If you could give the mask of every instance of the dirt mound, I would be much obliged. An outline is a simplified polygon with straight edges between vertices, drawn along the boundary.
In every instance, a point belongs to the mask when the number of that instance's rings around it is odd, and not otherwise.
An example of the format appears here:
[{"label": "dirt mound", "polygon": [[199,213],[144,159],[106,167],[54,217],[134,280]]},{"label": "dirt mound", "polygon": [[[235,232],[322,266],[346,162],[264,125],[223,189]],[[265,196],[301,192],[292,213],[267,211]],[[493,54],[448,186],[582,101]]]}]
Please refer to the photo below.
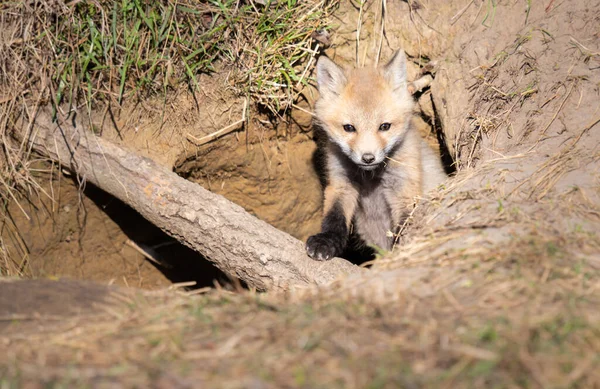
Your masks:
[{"label": "dirt mound", "polygon": [[39,279],[35,280],[19,280],[1,279],[0,284],[0,310],[1,314],[0,331],[6,335],[10,334],[19,337],[27,336],[38,332],[42,326],[48,331],[56,331],[61,332],[67,324],[65,319],[69,318],[84,321],[90,321],[103,316],[102,312],[103,308],[125,301],[127,293],[119,288],[100,285],[82,281],[66,280],[56,281]]},{"label": "dirt mound", "polygon": [[[42,385],[183,388],[203,387],[316,388],[413,387],[417,388],[550,387],[572,387],[593,388],[600,380],[596,350],[600,347],[597,286],[600,279],[600,262],[594,271],[579,262],[579,273],[571,258],[563,254],[564,245],[527,237],[504,248],[500,257],[480,261],[478,268],[468,259],[455,264],[463,270],[458,274],[450,267],[404,269],[413,284],[407,284],[399,277],[373,278],[373,282],[398,284],[394,298],[358,298],[328,288],[312,298],[286,298],[280,295],[215,292],[202,296],[110,290],[105,287],[73,285],[56,282],[21,281],[7,288],[0,282],[0,297],[18,293],[30,296],[18,310],[0,301],[0,310],[10,323],[0,337],[6,351],[0,355],[0,375],[15,387],[38,382]],[[59,301],[65,288],[71,289],[72,310],[61,307],[41,311],[44,299]],[[353,283],[355,290],[378,291],[364,280]],[[93,318],[87,308],[74,315],[80,303],[95,304]],[[46,293],[31,293],[28,289],[44,289]],[[20,332],[20,328],[32,328],[32,332]]]}]

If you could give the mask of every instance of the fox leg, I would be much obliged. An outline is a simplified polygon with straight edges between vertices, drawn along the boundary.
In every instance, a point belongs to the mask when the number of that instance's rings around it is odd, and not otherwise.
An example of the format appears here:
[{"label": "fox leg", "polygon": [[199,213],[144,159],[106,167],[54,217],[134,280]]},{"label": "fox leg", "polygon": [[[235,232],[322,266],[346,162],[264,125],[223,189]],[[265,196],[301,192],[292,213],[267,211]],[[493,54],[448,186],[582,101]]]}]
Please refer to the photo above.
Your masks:
[{"label": "fox leg", "polygon": [[307,254],[314,259],[324,261],[341,254],[344,250],[348,242],[349,234],[349,228],[357,205],[358,197],[358,191],[348,182],[339,181],[341,182],[334,182],[325,189],[324,216],[321,228],[321,232],[308,238],[306,245]]}]

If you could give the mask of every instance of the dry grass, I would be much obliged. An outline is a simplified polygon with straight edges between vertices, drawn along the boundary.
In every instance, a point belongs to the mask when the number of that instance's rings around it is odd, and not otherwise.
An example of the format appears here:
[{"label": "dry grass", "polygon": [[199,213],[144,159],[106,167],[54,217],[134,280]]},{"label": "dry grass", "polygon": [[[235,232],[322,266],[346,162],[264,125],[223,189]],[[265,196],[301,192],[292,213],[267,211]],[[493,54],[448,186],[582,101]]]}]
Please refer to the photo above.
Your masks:
[{"label": "dry grass", "polygon": [[231,87],[241,95],[267,107],[276,113],[290,105],[300,88],[309,81],[305,70],[315,53],[311,34],[328,26],[330,12],[337,6],[336,2],[326,0],[298,2],[251,1],[245,2],[226,0],[184,3],[167,0],[149,3],[130,0],[119,3],[100,1],[92,4],[57,2],[45,3],[6,3],[0,10],[2,51],[0,55],[0,84],[4,87],[1,103],[20,95],[50,87],[50,100],[56,109],[66,101],[69,111],[85,104],[90,108],[103,101],[120,102],[124,99],[145,98],[150,93],[166,92],[184,81],[193,89],[198,88],[197,75],[221,68],[230,72]]},{"label": "dry grass", "polygon": [[[483,137],[488,136],[495,136],[491,146],[495,148],[497,135],[503,131],[512,132],[513,114],[523,107],[526,101],[537,94],[538,90],[539,77],[536,66],[535,58],[523,57],[518,50],[531,39],[531,32],[523,36],[519,35],[503,50],[496,54],[490,63],[471,69],[470,73],[474,81],[468,89],[476,102],[455,140],[454,148],[455,152],[455,160],[459,169],[464,167],[469,168],[474,166]],[[517,62],[520,66],[517,70],[513,70]]]},{"label": "dry grass", "polygon": [[73,315],[58,321],[43,317],[35,319],[36,332],[23,332],[18,319],[3,331],[0,341],[10,345],[0,362],[4,385],[22,385],[28,381],[72,387],[112,382],[131,387],[159,383],[165,387],[237,387],[372,388],[404,387],[457,388],[480,387],[591,388],[600,384],[597,353],[600,349],[600,334],[597,329],[600,280],[600,268],[583,255],[573,258],[571,242],[579,244],[588,239],[583,234],[564,237],[534,233],[515,240],[496,253],[466,252],[459,258],[437,260],[444,272],[430,273],[421,284],[435,288],[435,292],[396,286],[395,298],[378,301],[356,289],[352,295],[340,292],[294,295],[288,297],[214,291],[202,296],[190,296],[158,293],[124,297],[98,310],[102,315],[91,320]]}]

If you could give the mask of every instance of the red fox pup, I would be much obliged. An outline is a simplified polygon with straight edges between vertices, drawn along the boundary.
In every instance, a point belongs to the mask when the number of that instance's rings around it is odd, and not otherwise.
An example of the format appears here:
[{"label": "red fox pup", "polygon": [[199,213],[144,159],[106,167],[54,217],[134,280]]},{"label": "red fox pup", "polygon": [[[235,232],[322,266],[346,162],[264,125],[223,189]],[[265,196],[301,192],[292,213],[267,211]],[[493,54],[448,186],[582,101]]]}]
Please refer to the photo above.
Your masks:
[{"label": "red fox pup", "polygon": [[321,232],[308,238],[306,246],[308,255],[317,260],[327,260],[343,253],[347,246],[351,227],[366,244],[388,250],[392,249],[393,239],[392,233],[405,218],[415,198],[435,188],[446,179],[439,155],[431,150],[412,125],[413,98],[407,88],[406,55],[399,50],[385,67],[343,70],[328,58],[322,56],[318,61],[316,70],[318,88],[320,96],[315,105],[316,125],[321,127],[327,135],[326,156],[327,184],[324,197],[324,218]]}]

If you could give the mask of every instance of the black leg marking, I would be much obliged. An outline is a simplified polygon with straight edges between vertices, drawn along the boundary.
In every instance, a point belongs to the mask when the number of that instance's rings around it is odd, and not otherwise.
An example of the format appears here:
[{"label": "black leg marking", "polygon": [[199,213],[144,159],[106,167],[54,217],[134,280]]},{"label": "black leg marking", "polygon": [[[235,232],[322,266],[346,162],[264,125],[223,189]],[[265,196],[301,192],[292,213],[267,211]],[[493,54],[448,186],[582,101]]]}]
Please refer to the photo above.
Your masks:
[{"label": "black leg marking", "polygon": [[322,221],[322,232],[308,238],[306,246],[307,252],[310,257],[314,259],[323,261],[339,255],[344,251],[348,242],[348,229],[346,225],[346,219],[341,204],[337,201]]},{"label": "black leg marking", "polygon": [[368,261],[375,259],[375,251],[372,247],[367,245],[357,232],[352,232],[354,233],[350,233],[348,243],[346,248],[340,256],[341,257],[356,265],[360,265]]}]

